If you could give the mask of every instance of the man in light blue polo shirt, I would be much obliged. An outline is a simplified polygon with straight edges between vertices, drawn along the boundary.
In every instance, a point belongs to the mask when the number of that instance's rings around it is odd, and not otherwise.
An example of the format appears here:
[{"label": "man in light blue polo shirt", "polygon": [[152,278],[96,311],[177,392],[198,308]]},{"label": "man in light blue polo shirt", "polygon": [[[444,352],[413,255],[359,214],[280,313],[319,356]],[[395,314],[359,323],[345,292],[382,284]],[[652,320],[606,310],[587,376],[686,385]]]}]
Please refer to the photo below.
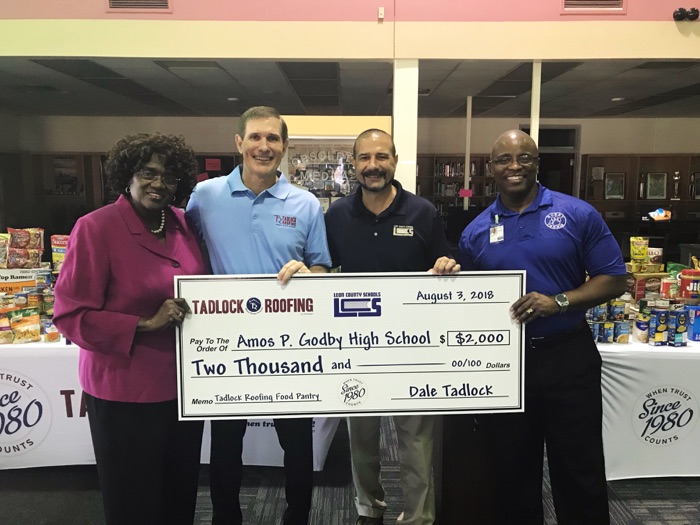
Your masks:
[{"label": "man in light blue polo shirt", "polygon": [[[196,187],[186,208],[208,250],[212,268],[215,274],[277,274],[280,281],[287,282],[295,272],[325,272],[331,265],[327,242],[322,209],[315,196],[290,184],[278,168],[288,145],[287,126],[277,110],[270,107],[261,106],[248,109],[240,118],[236,144],[244,162],[227,176],[201,182]],[[218,420],[211,423],[210,489],[213,506],[212,525],[242,525],[242,514],[239,501],[242,464],[242,442],[247,424],[245,420]],[[283,515],[283,525],[307,525],[311,502],[313,470],[311,417],[291,419],[275,419],[275,428],[284,453],[285,487],[288,506]]]}]

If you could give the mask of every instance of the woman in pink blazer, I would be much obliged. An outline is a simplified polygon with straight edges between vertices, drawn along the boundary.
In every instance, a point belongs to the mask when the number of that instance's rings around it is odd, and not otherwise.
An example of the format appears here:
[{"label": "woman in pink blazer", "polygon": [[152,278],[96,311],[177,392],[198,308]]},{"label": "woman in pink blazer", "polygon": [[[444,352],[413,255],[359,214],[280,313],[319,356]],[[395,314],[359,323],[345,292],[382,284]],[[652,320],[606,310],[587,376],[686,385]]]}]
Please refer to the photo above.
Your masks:
[{"label": "woman in pink blazer", "polygon": [[110,151],[105,168],[109,185],[120,195],[118,200],[79,219],[70,235],[65,260],[56,286],[54,322],[63,334],[80,347],[79,376],[85,395],[107,525],[188,524],[193,523],[198,481],[202,422],[178,422],[176,379],[175,329],[191,310],[183,299],[173,299],[173,276],[208,273],[195,230],[181,211],[170,204],[182,202],[191,192],[198,169],[193,151],[177,136],[137,134],[120,139]]}]

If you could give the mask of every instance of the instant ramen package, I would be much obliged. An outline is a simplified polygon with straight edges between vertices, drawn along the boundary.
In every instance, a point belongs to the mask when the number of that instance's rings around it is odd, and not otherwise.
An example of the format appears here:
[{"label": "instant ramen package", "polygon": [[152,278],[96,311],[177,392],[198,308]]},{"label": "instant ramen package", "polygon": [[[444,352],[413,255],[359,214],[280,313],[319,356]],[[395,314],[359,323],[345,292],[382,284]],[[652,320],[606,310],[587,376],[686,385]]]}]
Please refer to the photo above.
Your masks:
[{"label": "instant ramen package", "polygon": [[8,232],[10,236],[10,248],[16,248],[42,250],[44,249],[44,228],[30,228],[22,229],[8,228]]},{"label": "instant ramen package", "polygon": [[9,240],[9,234],[0,234],[0,269],[6,269],[8,260]]},{"label": "instant ramen package", "polygon": [[25,269],[40,268],[41,264],[42,250],[34,249],[16,248],[10,247],[8,250],[8,255],[7,268],[14,269],[20,268]]}]

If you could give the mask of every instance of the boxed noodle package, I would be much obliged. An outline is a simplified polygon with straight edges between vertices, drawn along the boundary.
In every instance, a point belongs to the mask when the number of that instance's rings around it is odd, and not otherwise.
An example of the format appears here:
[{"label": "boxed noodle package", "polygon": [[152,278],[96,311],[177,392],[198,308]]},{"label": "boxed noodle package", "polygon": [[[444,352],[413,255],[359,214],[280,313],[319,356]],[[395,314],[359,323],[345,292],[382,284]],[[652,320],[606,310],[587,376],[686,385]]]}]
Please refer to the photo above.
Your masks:
[{"label": "boxed noodle package", "polygon": [[53,266],[54,271],[60,272],[65,256],[66,248],[69,236],[67,235],[52,235],[51,238],[52,260]]},{"label": "boxed noodle package", "polygon": [[33,288],[37,286],[37,272],[41,270],[23,269],[0,269],[0,293],[15,294],[13,293],[21,292],[29,288]]}]

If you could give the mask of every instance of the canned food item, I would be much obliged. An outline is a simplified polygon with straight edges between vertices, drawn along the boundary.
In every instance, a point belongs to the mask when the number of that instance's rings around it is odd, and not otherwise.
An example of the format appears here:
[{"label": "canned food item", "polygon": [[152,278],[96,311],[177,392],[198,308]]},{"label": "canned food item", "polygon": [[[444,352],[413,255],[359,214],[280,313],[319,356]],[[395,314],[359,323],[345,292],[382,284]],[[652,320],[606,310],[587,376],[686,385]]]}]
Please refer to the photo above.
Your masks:
[{"label": "canned food item", "polygon": [[625,301],[616,299],[610,301],[609,311],[608,315],[608,319],[614,321],[621,321],[625,319]]},{"label": "canned food item", "polygon": [[592,308],[592,321],[597,322],[603,322],[607,320],[607,316],[608,312],[607,304],[603,304],[601,305],[597,305]]},{"label": "canned food item", "polygon": [[42,307],[44,312],[48,315],[53,315],[54,309],[54,293],[50,290],[45,290],[42,297]]},{"label": "canned food item", "polygon": [[41,285],[41,284],[49,286],[51,285],[53,276],[50,269],[46,270],[40,269],[35,271],[35,278],[37,285]]},{"label": "canned food item", "polygon": [[601,327],[602,323],[593,321],[589,323],[589,326],[591,330],[593,339],[596,342],[600,342],[602,338],[601,333]]},{"label": "canned food item", "polygon": [[700,341],[700,306],[696,305],[688,305],[687,308],[689,314],[688,319],[688,339],[692,341]]},{"label": "canned food item", "polygon": [[643,298],[639,300],[638,305],[639,312],[646,312],[646,314],[649,314],[651,307],[649,299],[645,298]]},{"label": "canned food item", "polygon": [[676,347],[687,346],[687,335],[689,320],[689,312],[685,309],[680,310],[673,310],[669,311],[668,322],[668,338],[667,336],[668,345]]},{"label": "canned food item", "polygon": [[667,344],[668,322],[668,310],[653,308],[650,313],[648,344],[654,346],[662,346]]},{"label": "canned food item", "polygon": [[635,320],[632,329],[632,336],[634,341],[642,343],[648,343],[649,339],[649,323],[650,317],[649,312],[644,312],[640,311]]},{"label": "canned food item", "polygon": [[20,308],[24,308],[27,307],[28,299],[27,293],[25,292],[17,292],[15,293],[14,294],[14,305]]},{"label": "canned food item", "polygon": [[27,306],[32,307],[39,308],[41,313],[43,310],[43,294],[36,292],[27,292]]},{"label": "canned food item", "polygon": [[614,324],[614,343],[622,344],[626,344],[630,342],[630,326],[629,322],[625,321],[615,321]]},{"label": "canned food item", "polygon": [[600,342],[605,343],[612,343],[614,339],[614,322],[610,321],[605,322],[601,323],[602,329],[602,336]]},{"label": "canned food item", "polygon": [[57,329],[50,320],[46,320],[43,324],[43,334],[42,332],[44,342],[56,342],[60,341],[61,336]]}]

